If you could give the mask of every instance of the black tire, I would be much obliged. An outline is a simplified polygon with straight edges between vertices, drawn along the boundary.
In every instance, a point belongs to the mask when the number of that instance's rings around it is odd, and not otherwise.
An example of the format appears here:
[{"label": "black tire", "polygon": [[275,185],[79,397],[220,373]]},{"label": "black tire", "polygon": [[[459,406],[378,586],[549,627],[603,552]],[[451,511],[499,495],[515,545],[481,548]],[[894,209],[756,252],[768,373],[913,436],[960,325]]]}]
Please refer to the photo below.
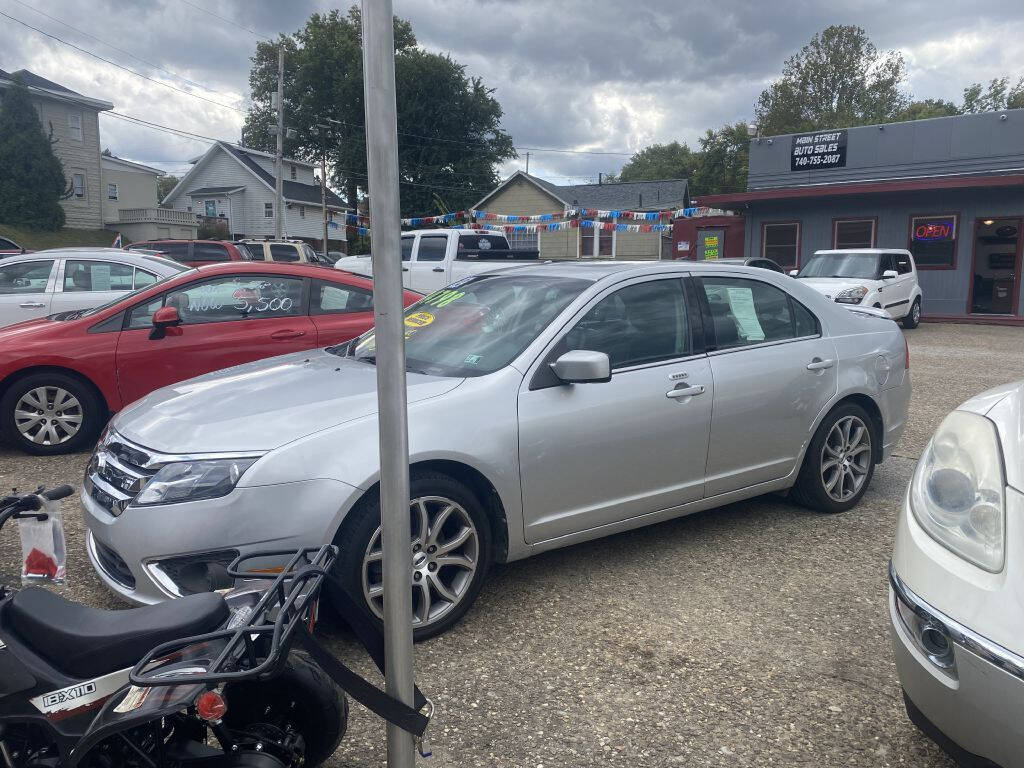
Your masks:
[{"label": "black tire", "polygon": [[[447,631],[467,612],[479,594],[492,561],[492,534],[488,517],[480,501],[473,492],[463,484],[444,474],[430,471],[414,471],[410,478],[410,498],[439,497],[455,502],[470,518],[476,533],[475,568],[462,582],[458,601],[436,612],[436,616],[425,621],[414,615],[414,639],[418,642]],[[363,565],[371,540],[375,538],[380,525],[380,504],[378,494],[372,493],[360,501],[345,519],[334,542],[340,548],[335,570],[351,600],[377,627],[382,627],[381,618],[370,605],[363,589]],[[420,582],[414,582],[414,614],[421,604],[422,596]],[[413,539],[417,538],[418,525],[413,521]],[[335,594],[335,588],[327,588],[329,599]],[[339,610],[343,610],[344,603],[339,601],[334,604]],[[436,574],[441,577],[442,571],[437,569]]]},{"label": "black tire", "polygon": [[[878,439],[875,423],[862,407],[849,401],[837,406],[827,414],[820,424],[806,451],[797,481],[790,493],[790,498],[803,506],[818,512],[832,514],[846,511],[857,505],[869,486],[875,469],[876,446]],[[826,455],[825,445],[834,427],[850,418],[859,421],[866,431],[865,437],[868,441],[865,466],[858,465],[858,469],[865,468],[862,481],[848,498],[838,499],[831,495],[826,485],[826,471],[830,481],[834,474],[823,468],[826,462],[836,457],[830,452]],[[854,461],[859,461],[864,452],[859,450]],[[847,454],[845,450],[840,452],[845,460]],[[838,481],[845,483],[848,479],[844,477]],[[842,486],[838,495],[843,493]]]},{"label": "black tire", "polygon": [[904,329],[912,329],[917,328],[920,322],[921,312],[921,302],[920,298],[916,298],[913,303],[909,312],[902,320],[902,325]]},{"label": "black tire", "polygon": [[227,685],[224,694],[228,706],[224,721],[228,728],[239,731],[253,730],[258,732],[267,726],[281,730],[289,726],[302,735],[305,745],[305,766],[311,768],[322,763],[333,754],[346,733],[348,717],[348,704],[346,696],[318,665],[302,652],[292,650],[281,673],[268,681],[245,681]]},{"label": "black tire", "polygon": [[[9,385],[0,400],[0,429],[8,443],[34,455],[52,455],[70,453],[92,447],[108,415],[106,405],[90,384],[76,376],[55,371],[32,374],[16,380]],[[80,423],[77,432],[69,436],[63,428],[54,423],[53,428],[58,440],[53,442],[53,437],[41,436],[41,442],[35,442],[22,434],[15,416],[16,405],[41,387],[49,397],[61,390],[70,394],[78,402],[78,407],[70,410],[67,415],[80,417]],[[56,411],[52,414],[44,412],[43,416],[66,415],[61,411]],[[56,406],[56,401],[43,404]]]}]

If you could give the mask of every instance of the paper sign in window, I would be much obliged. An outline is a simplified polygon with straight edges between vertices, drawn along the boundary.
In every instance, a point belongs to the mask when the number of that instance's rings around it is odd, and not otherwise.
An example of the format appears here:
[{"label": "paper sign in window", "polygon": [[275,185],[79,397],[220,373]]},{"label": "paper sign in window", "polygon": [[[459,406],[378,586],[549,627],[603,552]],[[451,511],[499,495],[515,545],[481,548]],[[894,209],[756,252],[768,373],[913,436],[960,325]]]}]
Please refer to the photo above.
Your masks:
[{"label": "paper sign in window", "polygon": [[739,327],[741,333],[748,342],[764,341],[766,336],[757,316],[751,289],[731,286],[725,288],[732,313]]}]

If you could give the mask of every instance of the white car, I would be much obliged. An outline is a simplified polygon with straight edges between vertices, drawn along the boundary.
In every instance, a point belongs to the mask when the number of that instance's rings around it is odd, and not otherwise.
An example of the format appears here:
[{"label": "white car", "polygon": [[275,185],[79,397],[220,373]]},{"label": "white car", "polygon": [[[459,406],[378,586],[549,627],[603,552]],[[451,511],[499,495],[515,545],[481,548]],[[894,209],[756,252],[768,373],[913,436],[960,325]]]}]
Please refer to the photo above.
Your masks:
[{"label": "white car", "polygon": [[132,290],[142,288],[188,269],[183,265],[160,256],[133,254],[114,248],[62,248],[5,258],[0,264],[0,327],[62,312],[100,306]]},{"label": "white car", "polygon": [[903,328],[916,328],[920,321],[922,294],[913,257],[909,251],[893,249],[844,249],[840,250],[819,250],[798,270],[789,273],[835,302],[885,310],[893,319],[902,321]]},{"label": "white car", "polygon": [[981,393],[945,417],[919,461],[900,515],[891,565],[889,608],[896,665],[910,719],[956,758],[961,765],[1024,767],[1024,380]]}]

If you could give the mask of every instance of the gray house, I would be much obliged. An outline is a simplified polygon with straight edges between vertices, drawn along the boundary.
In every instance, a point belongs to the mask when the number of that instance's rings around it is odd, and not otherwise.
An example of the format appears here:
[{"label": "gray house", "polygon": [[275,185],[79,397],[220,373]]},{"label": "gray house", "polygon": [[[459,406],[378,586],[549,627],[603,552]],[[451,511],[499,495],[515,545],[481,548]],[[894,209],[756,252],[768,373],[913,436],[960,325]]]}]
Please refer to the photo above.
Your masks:
[{"label": "gray house", "polygon": [[62,164],[65,175],[72,192],[70,198],[60,201],[66,213],[66,227],[82,229],[100,229],[103,225],[99,125],[98,112],[113,109],[113,104],[103,100],[87,97],[26,70],[22,69],[10,74],[0,69],[0,91],[9,88],[15,76],[19,78],[27,87],[46,133],[54,139],[53,151]]},{"label": "gray house", "polygon": [[[225,237],[266,238],[275,235],[275,166],[274,155],[218,141],[203,155],[191,161],[193,166],[163,201],[163,205],[179,211],[195,214],[201,222],[213,223],[223,227]],[[314,166],[303,161],[285,158],[284,163],[284,236],[305,240],[319,247],[322,235],[321,187],[314,177]],[[327,217],[343,225],[348,208],[338,195],[327,189]],[[345,228],[329,229],[332,246],[344,250]]]},{"label": "gray house", "polygon": [[918,267],[925,318],[1024,325],[1021,285],[1024,217],[1024,109],[751,139],[747,192],[699,197],[698,204],[741,212],[746,220],[734,231],[724,232],[726,252],[738,237],[746,255],[766,255],[787,266],[798,266],[817,250],[830,248],[887,247],[912,250]]}]

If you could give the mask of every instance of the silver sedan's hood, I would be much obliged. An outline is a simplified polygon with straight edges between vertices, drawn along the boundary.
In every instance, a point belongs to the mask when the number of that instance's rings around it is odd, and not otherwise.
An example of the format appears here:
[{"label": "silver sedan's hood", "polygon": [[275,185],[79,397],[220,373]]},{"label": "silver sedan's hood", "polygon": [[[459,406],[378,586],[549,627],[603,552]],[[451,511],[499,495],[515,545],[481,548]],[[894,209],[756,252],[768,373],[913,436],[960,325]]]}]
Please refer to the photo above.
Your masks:
[{"label": "silver sedan's hood", "polygon": [[[328,427],[377,413],[376,366],[339,357],[319,349],[253,362],[194,378],[156,391],[129,406],[113,419],[113,428],[125,438],[147,448],[164,453],[197,453],[269,450]],[[464,379],[435,377],[408,373],[408,399],[410,403],[443,394],[457,387]]]},{"label": "silver sedan's hood", "polygon": [[959,406],[958,410],[969,411],[986,416],[995,423],[999,434],[1008,484],[1024,493],[1024,379],[996,387],[973,397]]}]

